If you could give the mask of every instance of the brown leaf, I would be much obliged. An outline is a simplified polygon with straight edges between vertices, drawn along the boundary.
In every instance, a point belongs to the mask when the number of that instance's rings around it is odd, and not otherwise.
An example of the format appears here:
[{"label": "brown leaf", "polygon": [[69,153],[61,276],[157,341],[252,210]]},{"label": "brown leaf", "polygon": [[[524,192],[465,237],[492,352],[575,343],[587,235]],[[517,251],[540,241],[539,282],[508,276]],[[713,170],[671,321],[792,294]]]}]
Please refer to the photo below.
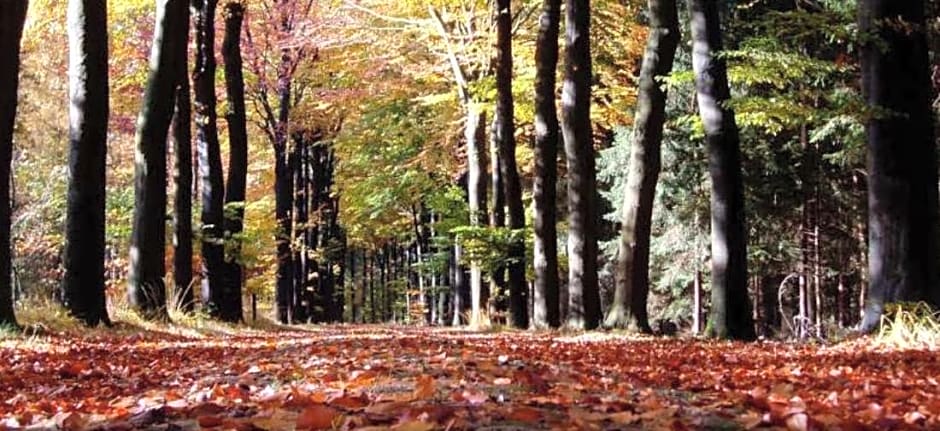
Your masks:
[{"label": "brown leaf", "polygon": [[418,400],[426,400],[432,398],[435,393],[435,382],[433,376],[427,375],[418,376],[413,393],[413,399]]},{"label": "brown leaf", "polygon": [[296,428],[300,430],[314,430],[329,429],[333,427],[334,422],[340,415],[339,411],[326,405],[318,404],[314,404],[305,409],[296,420]]}]

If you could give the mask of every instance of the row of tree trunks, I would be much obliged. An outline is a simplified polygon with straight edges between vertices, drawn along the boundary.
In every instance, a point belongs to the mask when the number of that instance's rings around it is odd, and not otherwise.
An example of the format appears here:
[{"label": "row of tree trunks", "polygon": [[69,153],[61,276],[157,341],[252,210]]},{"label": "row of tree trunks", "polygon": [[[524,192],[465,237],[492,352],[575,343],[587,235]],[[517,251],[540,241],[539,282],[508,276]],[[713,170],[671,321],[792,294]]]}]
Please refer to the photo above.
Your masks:
[{"label": "row of tree trunks", "polygon": [[69,132],[69,173],[66,224],[66,245],[64,255],[63,301],[70,313],[91,327],[102,322],[110,324],[106,306],[104,266],[105,216],[105,183],[108,117],[109,117],[107,12],[105,2],[86,0],[71,0],[68,4],[70,125]]},{"label": "row of tree trunks", "polygon": [[0,325],[17,326],[13,304],[11,231],[11,167],[13,147],[13,137],[16,115],[20,58],[20,45],[27,9],[28,0],[5,0],[0,3]]},{"label": "row of tree trunks", "polygon": [[[294,132],[292,158],[294,192],[293,197],[292,261],[293,274],[290,294],[293,322],[336,322],[342,319],[341,305],[337,301],[337,290],[343,269],[336,273],[336,268],[343,268],[347,265],[345,256],[345,237],[338,223],[338,199],[332,194],[333,180],[336,160],[333,150],[323,140],[323,133],[319,131]],[[355,268],[350,266],[350,274],[355,274]],[[348,265],[355,265],[354,259]]]}]

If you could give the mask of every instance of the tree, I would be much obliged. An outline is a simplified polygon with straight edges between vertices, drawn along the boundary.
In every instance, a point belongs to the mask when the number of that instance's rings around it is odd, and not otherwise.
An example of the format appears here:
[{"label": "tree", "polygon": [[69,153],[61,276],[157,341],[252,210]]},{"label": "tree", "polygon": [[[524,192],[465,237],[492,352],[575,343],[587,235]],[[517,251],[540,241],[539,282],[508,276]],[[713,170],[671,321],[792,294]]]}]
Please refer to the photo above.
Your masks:
[{"label": "tree", "polygon": [[559,54],[558,46],[561,0],[544,0],[536,49],[535,118],[535,143],[534,147],[535,173],[533,182],[534,220],[534,242],[533,263],[535,272],[534,289],[533,326],[537,328],[556,327],[560,325],[559,287],[556,225],[557,221],[556,199],[557,159],[559,139],[559,127],[555,102],[556,73]]},{"label": "tree", "polygon": [[[191,100],[188,64],[188,53],[187,44],[183,44],[177,52],[178,80],[175,97],[175,110],[172,122],[175,161],[173,174],[176,187],[175,193],[173,220],[174,229],[173,240],[174,251],[173,269],[175,289],[176,307],[188,313],[194,310],[193,273],[192,263],[193,253],[192,211],[193,181],[192,137],[191,120]],[[180,7],[178,20],[188,39],[190,24],[190,11],[188,7]]]},{"label": "tree", "polygon": [[173,114],[174,97],[179,71],[177,51],[185,44],[185,32],[180,31],[179,8],[187,7],[185,0],[157,0],[156,22],[150,59],[150,72],[137,126],[135,161],[135,202],[131,240],[129,280],[128,292],[131,303],[146,319],[167,319],[164,277],[167,188],[166,157],[167,139]]},{"label": "tree", "polygon": [[109,323],[106,306],[104,271],[105,237],[105,201],[107,134],[109,110],[108,89],[108,48],[106,3],[100,1],[72,0],[68,2],[70,115],[69,146],[69,178],[64,261],[63,300],[70,313],[82,320],[90,327],[102,322]]},{"label": "tree", "polygon": [[594,153],[590,113],[592,69],[589,32],[590,22],[590,0],[566,0],[566,63],[562,102],[563,111],[562,130],[565,146],[568,175],[567,199],[569,210],[568,253],[569,259],[569,312],[568,325],[575,328],[593,329],[599,326],[601,315],[597,268],[598,247],[597,242],[597,226],[599,222],[595,209],[596,179]]},{"label": "tree", "polygon": [[661,149],[666,112],[666,93],[659,80],[670,73],[680,37],[676,0],[649,0],[650,32],[640,74],[639,92],[635,116],[630,161],[622,207],[621,231],[617,254],[615,291],[613,303],[604,322],[605,326],[625,328],[634,325],[642,332],[651,333],[646,307],[649,290],[649,266],[652,213],[657,183],[661,165]]},{"label": "tree", "polygon": [[229,141],[230,147],[228,176],[225,192],[225,207],[224,236],[227,241],[223,280],[224,292],[223,299],[224,305],[221,309],[221,317],[228,321],[241,321],[242,302],[242,282],[243,274],[241,260],[243,220],[247,178],[248,156],[247,118],[245,106],[245,87],[242,69],[242,62],[240,41],[245,8],[242,3],[230,2],[225,5],[225,33],[222,49],[225,75],[226,91],[229,109],[226,115],[229,132]]},{"label": "tree", "polygon": [[224,254],[222,230],[223,218],[224,184],[217,125],[215,82],[216,67],[215,52],[215,14],[218,0],[193,0],[194,17],[196,36],[196,61],[193,73],[194,107],[196,130],[196,143],[199,161],[199,177],[201,192],[202,210],[201,214],[202,230],[201,246],[202,252],[202,299],[211,316],[219,317],[230,314],[232,310],[222,310],[227,303],[223,286],[223,272]]},{"label": "tree", "polygon": [[[485,146],[486,112],[481,108],[475,105],[474,112],[468,115],[465,127],[465,136],[467,148],[467,183],[469,211],[470,226],[482,226],[486,224],[487,189],[486,172],[487,160]],[[470,315],[469,326],[476,327],[482,323],[483,291],[482,273],[479,262],[472,262],[470,270]]]},{"label": "tree", "polygon": [[938,215],[937,162],[933,112],[931,108],[931,86],[926,31],[924,1],[895,2],[884,0],[864,0],[859,3],[860,27],[865,33],[875,35],[862,46],[862,86],[867,102],[877,113],[867,121],[868,172],[869,264],[870,283],[861,330],[871,331],[878,327],[886,303],[898,301],[925,301],[935,306],[940,306],[937,266]]},{"label": "tree", "polygon": [[13,307],[13,292],[11,275],[12,267],[12,256],[10,232],[11,223],[11,199],[10,180],[14,129],[16,118],[17,97],[19,80],[20,45],[28,4],[28,0],[6,0],[0,3],[0,325],[17,325]]},{"label": "tree", "polygon": [[747,287],[747,237],[739,134],[733,111],[728,105],[730,94],[725,61],[717,55],[722,49],[722,33],[717,2],[706,0],[689,0],[691,20],[692,58],[699,111],[704,128],[709,157],[709,168],[712,185],[711,201],[712,259],[712,301],[707,334],[714,337],[748,340],[756,338]]},{"label": "tree", "polygon": [[[499,151],[499,168],[503,181],[503,186],[508,212],[510,229],[521,231],[525,226],[525,215],[522,199],[522,191],[515,157],[516,141],[515,143],[514,106],[512,92],[513,69],[512,62],[512,18],[510,0],[497,0],[496,4],[497,12],[496,22],[497,32],[496,82],[497,102],[494,123],[494,132]],[[527,295],[528,289],[525,276],[525,243],[520,237],[511,243],[507,259],[510,310],[513,326],[519,328],[527,328],[529,320]]]}]

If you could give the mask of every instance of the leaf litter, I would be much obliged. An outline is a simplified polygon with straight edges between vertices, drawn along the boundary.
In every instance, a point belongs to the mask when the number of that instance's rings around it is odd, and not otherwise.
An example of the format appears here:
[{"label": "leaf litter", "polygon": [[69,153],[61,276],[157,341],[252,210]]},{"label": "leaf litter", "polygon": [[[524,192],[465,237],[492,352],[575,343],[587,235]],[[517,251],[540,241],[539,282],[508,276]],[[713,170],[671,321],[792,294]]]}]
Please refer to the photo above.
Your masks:
[{"label": "leaf litter", "polygon": [[878,351],[861,340],[833,346],[774,343],[741,343],[609,336],[572,338],[548,333],[485,333],[416,327],[340,326],[237,336],[220,336],[197,339],[119,335],[72,339],[53,337],[38,343],[0,344],[0,429],[116,430],[322,430],[502,430],[555,429],[588,430],[692,429],[869,430],[940,429],[940,355],[930,351]]}]

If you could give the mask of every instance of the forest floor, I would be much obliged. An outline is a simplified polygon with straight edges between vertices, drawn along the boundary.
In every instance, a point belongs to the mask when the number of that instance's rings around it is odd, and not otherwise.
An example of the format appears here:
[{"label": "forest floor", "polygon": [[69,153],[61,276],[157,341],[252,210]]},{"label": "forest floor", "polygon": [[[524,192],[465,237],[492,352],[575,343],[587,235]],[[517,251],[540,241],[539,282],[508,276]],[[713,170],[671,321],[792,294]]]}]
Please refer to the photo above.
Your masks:
[{"label": "forest floor", "polygon": [[245,329],[226,334],[188,334],[156,331],[96,331],[81,337],[57,335],[17,336],[0,341],[0,429],[143,429],[166,430],[226,429],[249,430],[332,429],[462,430],[573,429],[940,429],[940,353],[929,351],[890,351],[877,349],[866,339],[833,345],[794,344],[767,342],[746,344],[670,338],[638,338],[609,333],[570,334],[503,331],[484,332],[410,327],[366,326],[336,326],[285,329]]}]

